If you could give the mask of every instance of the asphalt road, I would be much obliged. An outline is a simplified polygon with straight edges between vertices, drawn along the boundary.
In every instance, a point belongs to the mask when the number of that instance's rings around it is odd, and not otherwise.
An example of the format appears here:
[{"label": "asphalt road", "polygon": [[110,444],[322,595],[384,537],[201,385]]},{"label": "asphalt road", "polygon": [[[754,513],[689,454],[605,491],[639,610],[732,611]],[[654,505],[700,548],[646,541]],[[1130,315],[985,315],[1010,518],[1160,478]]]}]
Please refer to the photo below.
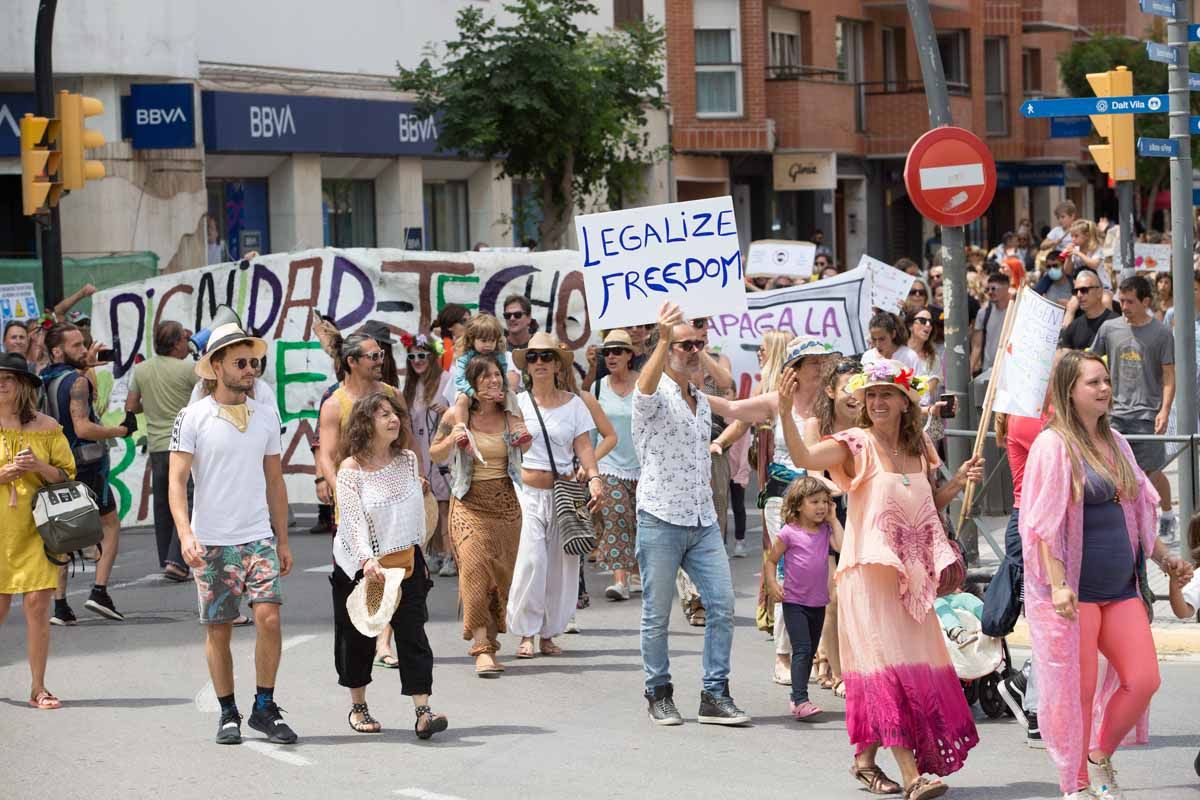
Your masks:
[{"label": "asphalt road", "polygon": [[[579,614],[582,635],[561,637],[564,656],[515,662],[515,638],[502,636],[506,675],[492,682],[475,678],[457,618],[455,579],[439,578],[431,595],[429,633],[436,655],[434,708],[450,717],[450,730],[427,743],[413,737],[411,701],[399,694],[398,676],[378,669],[367,699],[386,731],[377,737],[353,733],[345,723],[350,699],[333,672],[328,538],[293,532],[297,571],[285,580],[284,655],[276,696],[302,742],[286,748],[267,744],[247,727],[242,747],[222,747],[212,743],[217,717],[205,666],[194,586],[166,583],[154,576],[153,536],[147,532],[127,532],[110,590],[126,622],[101,621],[81,608],[91,575],[76,578],[78,628],[54,628],[48,685],[67,703],[62,711],[38,712],[26,707],[28,676],[23,653],[23,622],[18,608],[0,632],[0,799],[55,798],[96,800],[155,797],[183,800],[234,797],[326,800],[345,797],[406,797],[421,800],[474,800],[478,798],[708,798],[741,797],[867,798],[847,772],[851,760],[841,702],[814,686],[814,699],[828,711],[817,724],[797,724],[787,714],[787,690],[770,682],[773,646],[753,625],[756,559],[733,560],[737,593],[737,630],[734,643],[733,695],[755,720],[749,729],[696,725],[702,631],[673,618],[671,651],[677,701],[689,723],[673,729],[650,725],[642,701],[637,602],[608,603],[600,597],[607,577],[588,573],[595,604]],[[1153,703],[1151,744],[1121,752],[1115,760],[1128,797],[1146,800],[1195,800],[1200,789],[1192,764],[1200,744],[1200,663],[1178,659],[1161,664],[1165,683]],[[982,741],[962,771],[949,779],[954,799],[993,800],[1061,797],[1046,753],[1025,748],[1022,730],[1009,720],[989,721],[977,710]],[[248,712],[253,691],[253,628],[234,632],[239,705]],[[884,768],[899,777],[886,757]]]}]

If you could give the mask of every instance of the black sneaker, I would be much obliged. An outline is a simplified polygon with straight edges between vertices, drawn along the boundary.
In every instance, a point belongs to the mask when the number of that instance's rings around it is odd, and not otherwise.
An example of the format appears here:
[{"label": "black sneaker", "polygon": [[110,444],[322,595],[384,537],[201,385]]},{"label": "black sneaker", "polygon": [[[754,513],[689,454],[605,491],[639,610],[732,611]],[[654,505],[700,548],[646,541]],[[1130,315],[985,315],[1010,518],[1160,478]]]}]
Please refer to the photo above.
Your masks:
[{"label": "black sneaker", "polygon": [[751,721],[751,717],[736,706],[727,689],[722,695],[717,696],[702,690],[700,706],[698,714],[698,721],[703,724],[715,724],[731,726],[748,725]]},{"label": "black sneaker", "polygon": [[85,608],[93,612],[112,620],[119,621],[123,621],[125,618],[116,608],[111,598],[105,589],[93,588],[88,599],[85,603]]},{"label": "black sneaker", "polygon": [[645,697],[648,703],[648,713],[651,719],[656,725],[667,726],[673,726],[682,725],[684,721],[673,700],[673,687],[670,683],[645,692]]},{"label": "black sneaker", "polygon": [[221,715],[215,740],[217,744],[228,745],[240,744],[242,740],[240,724],[243,718],[235,709]]},{"label": "black sneaker", "polygon": [[1045,745],[1041,736],[1036,712],[1028,714],[1028,726],[1026,743],[1029,748],[1036,749],[1045,749]]},{"label": "black sneaker", "polygon": [[293,744],[298,740],[298,736],[283,720],[281,713],[282,709],[273,702],[260,709],[257,702],[247,722],[250,727],[266,735],[269,742],[280,744]]},{"label": "black sneaker", "polygon": [[66,626],[73,626],[79,623],[72,609],[65,600],[55,600],[54,612],[50,619],[51,625]]},{"label": "black sneaker", "polygon": [[1020,725],[1025,728],[1029,728],[1029,721],[1023,707],[1024,698],[1027,686],[1025,675],[1018,671],[1014,671],[1009,673],[997,683],[997,690],[1001,697]]},{"label": "black sneaker", "polygon": [[337,532],[331,520],[326,520],[318,519],[317,523],[307,531],[311,534],[318,535],[328,535]]}]

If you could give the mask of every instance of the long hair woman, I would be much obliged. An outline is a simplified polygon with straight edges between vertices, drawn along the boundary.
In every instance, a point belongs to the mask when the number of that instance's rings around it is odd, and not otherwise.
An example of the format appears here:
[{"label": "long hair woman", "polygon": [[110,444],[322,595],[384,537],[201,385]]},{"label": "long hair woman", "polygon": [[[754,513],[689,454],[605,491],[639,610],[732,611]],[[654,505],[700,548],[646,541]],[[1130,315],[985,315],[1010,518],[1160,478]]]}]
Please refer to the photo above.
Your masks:
[{"label": "long hair woman", "polygon": [[[444,557],[450,551],[445,538],[449,509],[450,487],[447,469],[433,462],[430,456],[430,448],[436,435],[439,423],[448,409],[442,396],[451,377],[441,366],[442,343],[439,339],[422,334],[415,337],[406,334],[400,338],[406,350],[406,369],[403,393],[405,404],[409,410],[409,423],[413,438],[414,452],[418,453],[423,473],[429,482],[431,493],[437,502],[438,512],[437,530],[431,538],[427,556],[432,562],[437,559],[435,553]],[[438,564],[430,569],[441,568]]]},{"label": "long hair woman", "polygon": [[861,360],[864,366],[877,361],[896,360],[915,372],[919,369],[917,354],[907,345],[908,333],[902,321],[897,315],[882,311],[875,314],[869,321],[868,331],[872,347],[863,354]]},{"label": "long hair woman", "polygon": [[[507,631],[505,614],[520,537],[522,517],[516,490],[521,486],[521,448],[517,447],[504,409],[505,380],[494,358],[478,355],[465,365],[464,376],[474,391],[466,423],[452,423],[444,416],[429,452],[436,462],[450,460],[452,478],[449,523],[450,540],[458,565],[463,614],[463,639],[473,642],[468,654],[475,658],[476,675],[485,678],[497,677],[504,669],[496,657],[500,647],[498,634]],[[473,438],[480,461],[469,451],[457,446],[458,439],[469,434]]]},{"label": "long hair woman", "polygon": [[924,408],[930,406],[938,398],[938,388],[942,381],[943,368],[941,358],[937,350],[934,338],[935,320],[933,310],[928,307],[906,313],[905,320],[909,333],[907,345],[917,356],[917,374],[926,378],[928,382],[928,389],[922,397],[921,403]]},{"label": "long hair woman", "polygon": [[412,447],[407,413],[393,397],[376,391],[354,402],[340,439],[340,463],[336,489],[340,518],[333,545],[334,571],[330,578],[334,611],[334,645],[339,684],[349,689],[352,703],[347,722],[356,733],[379,733],[383,725],[371,716],[365,698],[376,653],[376,638],[363,635],[352,623],[345,603],[359,580],[384,581],[384,569],[404,568],[400,600],[389,623],[394,632],[402,694],[412,697],[416,713],[415,734],[422,740],[448,728],[446,717],[433,713],[428,701],[432,690],[433,654],[424,628],[428,615],[426,595],[432,584],[420,545],[425,533],[423,492],[429,490]]},{"label": "long hair woman", "polygon": [[[1111,757],[1131,730],[1142,743],[1148,735],[1147,708],[1161,681],[1146,606],[1146,560],[1152,560],[1165,572],[1186,581],[1192,574],[1191,565],[1172,556],[1157,535],[1158,495],[1136,462],[1127,441],[1109,425],[1113,387],[1104,361],[1095,354],[1072,350],[1063,355],[1051,376],[1053,416],[1030,450],[1026,464],[1019,522],[1025,571],[1024,594],[1039,685],[1038,721],[1042,738],[1058,769],[1061,788],[1071,798],[1122,797]],[[1098,671],[1098,652],[1108,660],[1102,678]]]}]

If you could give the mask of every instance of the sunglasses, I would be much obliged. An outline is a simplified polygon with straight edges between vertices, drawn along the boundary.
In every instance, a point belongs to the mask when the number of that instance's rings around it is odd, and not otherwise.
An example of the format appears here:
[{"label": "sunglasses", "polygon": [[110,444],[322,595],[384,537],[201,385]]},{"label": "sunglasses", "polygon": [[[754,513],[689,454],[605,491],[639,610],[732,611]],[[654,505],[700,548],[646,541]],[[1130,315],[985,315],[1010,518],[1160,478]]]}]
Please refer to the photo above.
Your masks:
[{"label": "sunglasses", "polygon": [[927,291],[923,289],[913,289],[908,292],[909,296],[927,296]]},{"label": "sunglasses", "polygon": [[702,340],[685,340],[683,341],[675,342],[674,344],[686,352],[693,352],[703,350],[705,346],[705,342]]},{"label": "sunglasses", "polygon": [[704,329],[707,325],[707,318],[700,318],[692,321],[692,326],[697,329]]},{"label": "sunglasses", "polygon": [[415,352],[407,354],[407,360],[411,362],[416,361],[420,361],[422,362],[427,360],[430,354],[423,352]]},{"label": "sunglasses", "polygon": [[354,357],[360,360],[365,359],[374,362],[381,361],[384,357],[383,351],[375,351],[373,352],[359,355]]},{"label": "sunglasses", "polygon": [[625,354],[632,354],[633,352],[631,349],[622,347],[612,347],[610,348],[605,348],[601,351],[604,357],[613,356],[617,356]]},{"label": "sunglasses", "polygon": [[253,369],[257,370],[263,362],[262,359],[255,357],[245,358],[232,359],[229,363],[233,365],[237,371],[244,370],[248,366]]},{"label": "sunglasses", "polygon": [[915,317],[913,320],[914,323],[918,323],[926,325],[932,325],[932,319],[927,317]]},{"label": "sunglasses", "polygon": [[1102,287],[1074,287],[1074,294],[1080,296],[1085,295],[1089,292],[1100,288]]},{"label": "sunglasses", "polygon": [[518,320],[524,318],[526,315],[524,311],[520,311],[516,312],[504,312],[502,316],[506,320]]},{"label": "sunglasses", "polygon": [[552,363],[558,359],[557,353],[550,351],[526,351],[526,360],[528,364],[535,364],[540,362],[545,363]]},{"label": "sunglasses", "polygon": [[652,331],[656,326],[655,322],[646,324],[630,326],[631,329],[638,328],[645,331]]}]

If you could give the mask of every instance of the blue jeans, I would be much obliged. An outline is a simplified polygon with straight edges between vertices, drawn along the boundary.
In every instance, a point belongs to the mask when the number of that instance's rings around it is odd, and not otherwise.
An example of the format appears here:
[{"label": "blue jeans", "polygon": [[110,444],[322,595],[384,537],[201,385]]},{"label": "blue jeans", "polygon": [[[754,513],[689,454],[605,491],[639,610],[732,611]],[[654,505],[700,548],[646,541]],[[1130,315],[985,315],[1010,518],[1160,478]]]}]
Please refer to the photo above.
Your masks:
[{"label": "blue jeans", "polygon": [[814,607],[782,602],[782,613],[791,643],[792,650],[791,659],[791,703],[798,705],[810,701],[807,687],[815,655],[820,643],[822,629],[826,610],[824,606]]},{"label": "blue jeans", "polygon": [[676,526],[639,510],[636,551],[643,587],[641,630],[641,647],[647,692],[669,684],[668,623],[675,595],[676,574],[681,567],[697,586],[706,612],[706,620],[702,662],[704,690],[715,695],[724,695],[727,689],[733,633],[734,596],[730,569],[719,526],[715,523],[705,526]]}]

